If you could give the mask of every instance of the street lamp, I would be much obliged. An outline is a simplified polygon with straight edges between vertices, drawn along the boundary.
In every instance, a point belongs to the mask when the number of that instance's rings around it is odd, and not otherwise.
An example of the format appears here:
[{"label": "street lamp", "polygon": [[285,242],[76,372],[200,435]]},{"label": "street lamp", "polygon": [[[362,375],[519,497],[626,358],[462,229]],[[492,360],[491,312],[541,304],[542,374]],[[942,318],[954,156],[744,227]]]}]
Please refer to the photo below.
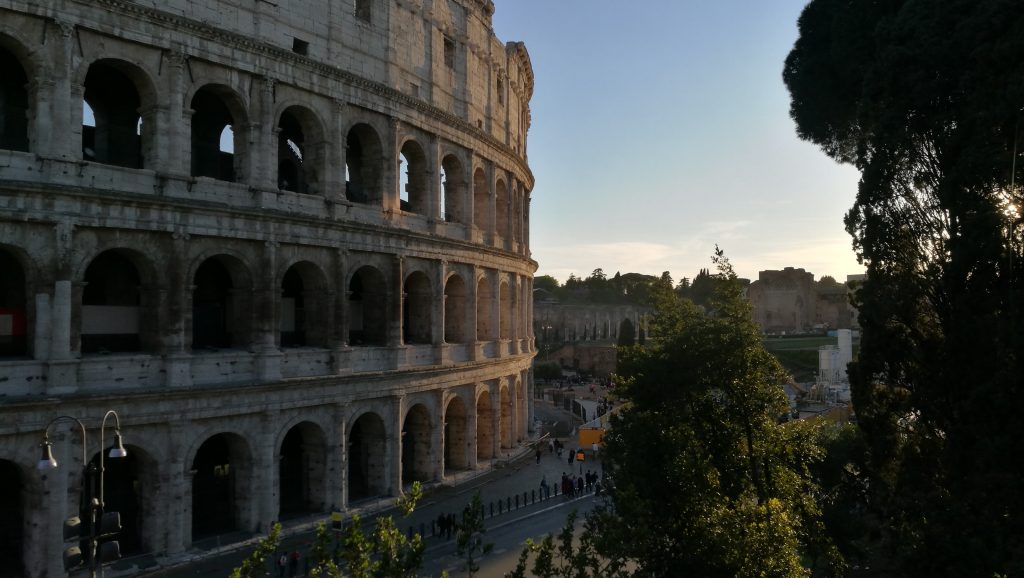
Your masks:
[{"label": "street lamp", "polygon": [[[100,430],[100,460],[98,474],[98,495],[93,481],[97,469],[88,462],[88,447],[86,429],[82,421],[74,417],[65,415],[56,417],[47,424],[41,444],[41,458],[37,465],[40,472],[46,473],[57,468],[59,464],[52,454],[52,443],[48,438],[50,427],[62,420],[70,420],[79,425],[82,438],[82,455],[83,473],[82,484],[83,496],[88,498],[89,520],[87,557],[83,556],[80,548],[77,544],[64,550],[65,571],[70,571],[88,562],[90,577],[94,578],[100,565],[120,558],[118,541],[111,540],[99,544],[99,540],[115,536],[121,529],[119,512],[104,512],[104,459],[106,453],[111,458],[125,458],[127,454],[120,431],[119,415],[111,409],[102,418]],[[80,541],[84,538],[81,534],[81,520],[77,515],[64,520],[64,541]],[[114,416],[115,426],[114,441],[109,450],[105,450],[104,435],[107,421],[110,416]]]}]

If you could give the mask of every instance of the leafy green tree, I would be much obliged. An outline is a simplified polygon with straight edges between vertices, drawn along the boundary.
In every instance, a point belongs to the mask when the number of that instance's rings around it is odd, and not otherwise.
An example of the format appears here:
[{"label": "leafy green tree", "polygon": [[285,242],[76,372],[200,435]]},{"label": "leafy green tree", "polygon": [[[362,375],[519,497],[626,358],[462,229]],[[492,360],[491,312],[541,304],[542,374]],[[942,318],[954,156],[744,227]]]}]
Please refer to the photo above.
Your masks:
[{"label": "leafy green tree", "polygon": [[479,492],[476,492],[462,515],[461,522],[458,527],[456,545],[458,554],[464,557],[464,569],[471,578],[480,569],[478,560],[491,552],[494,544],[485,542],[484,536],[486,529],[484,522],[484,509]]},{"label": "leafy green tree", "polygon": [[605,440],[604,467],[612,505],[592,518],[597,550],[609,561],[635,564],[637,575],[752,576],[806,576],[809,572],[801,560],[805,557],[824,574],[838,574],[844,568],[838,552],[823,533],[821,515],[813,498],[817,489],[809,468],[820,456],[820,450],[803,426],[780,426],[776,418],[789,408],[781,387],[786,375],[774,357],[766,351],[735,273],[719,250],[714,258],[719,270],[709,314],[677,296],[669,279],[655,284],[656,314],[648,347],[625,348],[620,357],[618,392],[628,404],[614,419]]},{"label": "leafy green tree", "polygon": [[[598,535],[598,531],[589,520],[577,541],[575,529],[577,518],[577,512],[573,511],[568,516],[565,524],[556,541],[552,535],[547,535],[539,542],[528,539],[514,570],[506,574],[506,578],[525,578],[529,576],[536,578],[626,578],[629,574],[619,560],[609,560],[598,553],[595,539]],[[529,563],[532,556],[533,563],[531,568]]]},{"label": "leafy green tree", "polygon": [[1019,481],[1024,478],[1024,395],[1022,295],[1022,198],[1020,187],[1021,119],[1024,93],[1024,14],[1018,2],[998,0],[812,0],[799,18],[800,37],[786,60],[784,75],[799,136],[820,146],[833,160],[853,164],[861,173],[856,202],[846,217],[846,226],[869,276],[855,295],[862,335],[858,360],[850,367],[852,395],[867,446],[871,513],[882,520],[883,553],[894,560],[893,574],[908,576],[989,576],[995,573],[1024,574],[1024,500]]},{"label": "leafy green tree", "polygon": [[229,576],[232,578],[261,578],[265,575],[266,569],[267,559],[273,555],[280,541],[281,527],[280,523],[274,523],[267,537],[260,540],[255,550],[245,559],[240,567],[234,569]]},{"label": "leafy green tree", "polygon": [[550,275],[543,275],[541,276],[534,277],[533,282],[534,289],[543,289],[555,295],[560,287],[559,281]]}]

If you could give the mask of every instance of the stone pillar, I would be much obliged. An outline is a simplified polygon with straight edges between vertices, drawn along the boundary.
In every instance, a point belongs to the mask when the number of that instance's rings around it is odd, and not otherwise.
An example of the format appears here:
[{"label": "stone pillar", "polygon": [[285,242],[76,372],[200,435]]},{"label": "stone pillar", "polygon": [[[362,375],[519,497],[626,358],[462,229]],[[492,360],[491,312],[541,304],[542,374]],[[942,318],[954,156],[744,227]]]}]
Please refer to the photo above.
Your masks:
[{"label": "stone pillar", "polygon": [[[329,126],[327,130],[326,173],[321,180],[322,186],[322,192],[326,200],[332,203],[347,204],[345,185],[346,157],[347,136],[344,131],[347,112],[347,103],[336,99],[332,104],[332,113]],[[334,217],[341,216],[336,211]]]},{"label": "stone pillar", "polygon": [[392,280],[390,284],[391,290],[388,296],[388,328],[387,343],[389,347],[400,347],[403,343],[403,306],[404,284],[404,258],[399,255],[394,255],[392,261]]},{"label": "stone pillar", "polygon": [[164,53],[168,65],[166,121],[161,122],[159,132],[155,132],[150,139],[158,146],[154,147],[166,152],[158,167],[152,167],[170,174],[187,175],[191,173],[191,112],[190,103],[184,103],[184,80],[188,57],[182,47],[178,46]]},{"label": "stone pillar", "polygon": [[[163,527],[167,529],[166,542],[166,554],[171,555],[180,554],[187,549],[186,539],[191,533],[191,487],[193,475],[190,470],[183,462],[184,456],[177,456],[166,464],[166,472],[162,477],[163,494],[169,498],[164,506],[165,516]],[[172,426],[172,430],[179,429]]]},{"label": "stone pillar", "polygon": [[382,176],[383,194],[382,205],[384,212],[396,213],[400,212],[400,178],[398,174],[398,166],[400,151],[399,145],[400,131],[400,121],[395,118],[389,118],[389,132],[383,143],[384,171]]},{"label": "stone pillar", "polygon": [[72,327],[73,299],[75,292],[71,276],[71,258],[75,224],[69,218],[58,223],[55,228],[57,256],[53,299],[51,312],[52,316],[50,352],[50,361],[47,374],[46,393],[51,395],[71,393],[77,390],[77,362],[73,359],[71,344],[73,332]]},{"label": "stone pillar", "polygon": [[488,196],[487,203],[487,217],[488,227],[483,238],[483,242],[488,245],[493,245],[498,236],[497,216],[496,209],[497,205],[495,173],[495,168],[493,163],[487,163],[485,173],[487,180],[487,192]]},{"label": "stone pillar", "polygon": [[478,285],[479,267],[474,265],[471,271],[471,274],[467,289],[467,296],[466,303],[467,313],[466,317],[467,321],[467,343],[471,345],[470,355],[470,359],[475,361],[479,359],[480,348],[479,344],[481,336],[477,333],[478,325],[477,317],[479,296]]},{"label": "stone pillar", "polygon": [[335,265],[333,279],[337,289],[334,293],[334,315],[331,326],[330,345],[332,352],[332,371],[336,374],[351,372],[351,367],[348,356],[349,352],[348,342],[349,330],[349,300],[350,294],[347,283],[348,269],[347,271],[348,252],[344,249],[338,249],[334,254]]},{"label": "stone pillar", "polygon": [[492,297],[490,311],[486,312],[490,317],[490,322],[489,326],[491,330],[490,340],[501,343],[501,294],[500,273],[495,270],[489,270],[485,272],[489,286],[490,285]]},{"label": "stone pillar", "polygon": [[444,424],[445,420],[444,411],[444,389],[439,389],[434,392],[434,401],[435,407],[433,413],[436,417],[434,427],[432,428],[430,445],[431,449],[430,462],[433,464],[431,481],[440,481],[444,479],[445,465],[445,447]]},{"label": "stone pillar", "polygon": [[431,322],[433,329],[432,341],[435,354],[435,362],[444,363],[445,335],[445,325],[446,321],[445,312],[446,303],[445,286],[445,278],[447,274],[448,265],[446,259],[438,260],[434,272],[434,278],[432,282],[435,292],[431,314]]},{"label": "stone pillar", "polygon": [[254,339],[258,354],[257,369],[260,380],[267,382],[281,379],[280,363],[282,355],[276,344],[277,336],[279,332],[279,306],[281,291],[277,279],[277,249],[280,243],[269,239],[265,244],[261,277],[253,280],[257,288],[253,305],[257,320]]},{"label": "stone pillar", "polygon": [[[54,58],[53,67],[51,72],[53,83],[40,88],[53,90],[50,98],[46,99],[50,108],[49,114],[40,109],[45,106],[40,94],[35,129],[52,133],[55,127],[66,127],[69,137],[53,139],[51,134],[45,137],[50,142],[44,145],[41,139],[39,152],[65,160],[77,159],[81,157],[81,98],[85,89],[79,84],[74,91],[72,85],[73,50],[76,45],[74,24],[66,21],[56,21],[60,31],[60,37],[51,54]],[[36,138],[44,139],[37,133]],[[77,104],[77,112],[73,112]]]},{"label": "stone pillar", "polygon": [[34,560],[25,560],[26,566],[45,569],[41,574],[45,576],[64,576],[62,553],[64,548],[63,531],[64,521],[75,511],[69,507],[69,501],[74,503],[80,495],[80,487],[76,490],[71,490],[73,481],[81,481],[81,446],[74,443],[74,435],[69,432],[68,424],[60,423],[51,430],[51,439],[54,443],[52,450],[60,466],[42,475],[43,501],[46,509],[44,518],[46,529],[45,544],[35,553]]},{"label": "stone pillar", "polygon": [[[345,420],[344,415],[345,409],[343,404],[337,403],[329,407],[330,420],[325,442],[326,461],[325,466],[325,506],[332,511],[339,511],[345,507],[344,481],[347,476],[346,466],[347,462],[346,456],[347,452]],[[337,439],[337,444],[331,441]]]},{"label": "stone pillar", "polygon": [[273,522],[278,519],[280,499],[279,490],[280,451],[276,446],[277,422],[278,412],[268,412],[260,416],[261,432],[257,437],[253,453],[252,478],[250,482],[251,499],[248,503],[252,509],[252,526],[262,533],[268,533]]},{"label": "stone pillar", "polygon": [[338,402],[335,407],[334,419],[335,419],[338,429],[339,448],[340,452],[339,472],[337,476],[340,486],[340,507],[347,510],[349,505],[349,478],[350,466],[349,462],[350,452],[350,442],[348,436],[350,429],[348,407]]},{"label": "stone pillar", "polygon": [[494,459],[499,459],[502,455],[502,449],[501,428],[503,419],[501,405],[501,379],[492,382],[488,387],[490,392],[492,419],[492,429],[493,453]]},{"label": "stone pillar", "polygon": [[190,341],[186,336],[186,328],[190,328],[191,308],[192,280],[189,275],[187,257],[189,236],[182,228],[173,234],[168,269],[169,288],[163,294],[163,302],[160,307],[160,326],[162,331],[163,349],[165,354],[164,365],[167,387],[183,387],[191,385],[191,357],[187,348]]},{"label": "stone pillar", "polygon": [[442,221],[441,217],[443,210],[441,206],[440,173],[440,144],[438,136],[434,134],[429,135],[425,153],[426,158],[427,188],[426,194],[428,210],[427,214],[428,222],[435,223]]},{"label": "stone pillar", "polygon": [[470,470],[475,470],[478,466],[478,433],[477,429],[478,417],[478,411],[476,391],[475,385],[468,388],[468,404],[466,422],[466,433],[465,437],[467,441],[465,450],[467,453],[467,465]]},{"label": "stone pillar", "polygon": [[35,319],[33,333],[33,359],[37,361],[44,361],[50,358],[51,333],[52,322],[51,295],[47,292],[40,292],[35,295]]},{"label": "stone pillar", "polygon": [[393,435],[387,435],[386,440],[387,447],[385,463],[387,467],[385,478],[389,482],[388,495],[397,497],[403,495],[402,482],[402,439],[404,404],[404,396],[397,395],[390,398],[391,420]]},{"label": "stone pillar", "polygon": [[524,395],[527,408],[527,423],[528,433],[535,433],[535,382],[534,370],[532,366],[527,371],[527,376]]},{"label": "stone pillar", "polygon": [[255,188],[265,191],[277,191],[277,149],[274,110],[274,97],[276,80],[264,76],[259,83],[259,93],[257,110],[253,111],[253,118],[259,118],[258,123],[253,123],[251,151],[251,157],[253,177],[252,184]]}]

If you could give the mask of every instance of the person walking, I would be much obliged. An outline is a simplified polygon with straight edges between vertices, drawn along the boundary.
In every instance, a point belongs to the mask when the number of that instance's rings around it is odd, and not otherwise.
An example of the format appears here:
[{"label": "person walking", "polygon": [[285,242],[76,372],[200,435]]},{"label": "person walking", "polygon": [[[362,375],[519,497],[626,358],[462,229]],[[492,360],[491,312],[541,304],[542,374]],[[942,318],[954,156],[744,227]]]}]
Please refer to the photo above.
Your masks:
[{"label": "person walking", "polygon": [[536,464],[540,464],[542,452],[539,446],[538,446],[536,450]]}]

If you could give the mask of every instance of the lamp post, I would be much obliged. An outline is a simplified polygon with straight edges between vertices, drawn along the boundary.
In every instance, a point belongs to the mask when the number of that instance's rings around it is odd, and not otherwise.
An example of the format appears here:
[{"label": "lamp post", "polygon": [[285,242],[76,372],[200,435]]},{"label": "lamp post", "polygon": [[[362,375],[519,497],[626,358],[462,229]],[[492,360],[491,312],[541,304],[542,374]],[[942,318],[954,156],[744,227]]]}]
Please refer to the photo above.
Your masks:
[{"label": "lamp post", "polygon": [[[97,472],[95,467],[89,464],[87,434],[83,421],[71,416],[63,415],[53,418],[46,426],[41,444],[41,458],[36,467],[43,473],[56,469],[59,465],[52,453],[52,443],[49,439],[49,430],[57,421],[68,420],[75,422],[80,428],[82,439],[82,462],[83,466],[82,495],[88,499],[89,521],[87,558],[83,558],[83,554],[77,545],[64,550],[65,571],[70,571],[84,563],[88,564],[91,578],[95,576],[102,563],[120,559],[119,546],[116,541],[108,541],[99,546],[99,540],[116,535],[121,530],[119,512],[105,512],[104,493],[105,449],[104,434],[108,418],[113,416],[115,423],[114,443],[109,450],[109,458],[123,458],[127,456],[120,431],[119,415],[114,411],[108,410],[101,421],[100,434],[100,461],[98,471],[98,495],[92,479]],[[77,515],[67,519],[64,524],[64,541],[86,538],[81,535],[81,520]]]}]

